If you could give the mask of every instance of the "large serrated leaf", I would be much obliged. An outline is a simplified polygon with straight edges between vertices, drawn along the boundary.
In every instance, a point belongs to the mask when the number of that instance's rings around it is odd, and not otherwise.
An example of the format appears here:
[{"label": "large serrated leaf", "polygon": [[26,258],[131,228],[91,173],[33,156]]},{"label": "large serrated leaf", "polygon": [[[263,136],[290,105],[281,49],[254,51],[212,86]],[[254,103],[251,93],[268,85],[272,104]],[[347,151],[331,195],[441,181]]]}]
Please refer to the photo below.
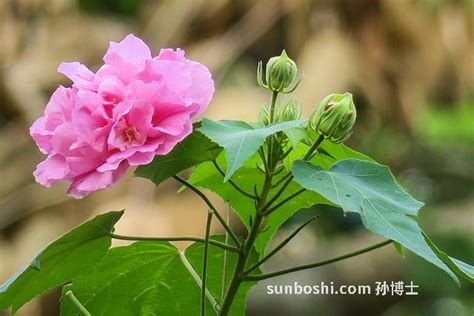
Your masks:
[{"label": "large serrated leaf", "polygon": [[269,126],[254,126],[242,121],[238,121],[224,120],[216,122],[207,119],[203,119],[201,127],[198,130],[225,149],[228,168],[227,168],[224,180],[224,183],[253,155],[264,142],[267,137],[275,133],[300,126],[304,120],[296,120],[292,121],[275,123]]},{"label": "large serrated leaf", "polygon": [[459,260],[451,257],[444,252],[439,249],[427,235],[423,231],[423,235],[426,241],[431,248],[438,257],[441,260],[450,267],[453,272],[471,282],[474,283],[474,266],[470,265]]},{"label": "large serrated leaf", "polygon": [[[81,315],[81,313],[68,297],[64,295],[70,290],[88,311],[93,315],[199,315],[200,297],[200,288],[182,262],[178,249],[167,242],[137,242],[127,246],[112,248],[91,273],[75,280],[72,284],[65,287],[61,300],[61,315]],[[212,309],[208,309],[208,315],[212,315]]]},{"label": "large serrated leaf", "polygon": [[0,309],[12,308],[14,314],[21,306],[36,296],[41,294],[50,289],[61,285],[82,275],[90,273],[95,266],[105,254],[110,247],[111,239],[108,234],[122,215],[124,211],[102,214],[70,231],[58,239],[52,242],[33,259],[32,263],[18,272],[5,283],[0,286]]},{"label": "large serrated leaf", "polygon": [[223,149],[220,147],[198,131],[195,129],[200,127],[200,123],[196,123],[194,126],[195,130],[181,142],[177,144],[175,148],[169,153],[163,156],[156,156],[152,162],[146,165],[139,166],[134,173],[135,176],[149,179],[158,185],[165,180],[181,171],[185,170],[206,161],[214,160]]},{"label": "large serrated leaf", "polygon": [[346,212],[356,212],[360,214],[363,224],[368,230],[395,241],[447,272],[454,280],[459,281],[449,267],[437,256],[426,242],[419,227],[413,217],[415,216],[423,204],[412,197],[399,186],[388,168],[373,162],[354,159],[348,159],[337,162],[327,171],[308,162],[300,161],[294,162],[292,171],[296,181],[305,188],[319,193],[335,204],[340,205]]}]

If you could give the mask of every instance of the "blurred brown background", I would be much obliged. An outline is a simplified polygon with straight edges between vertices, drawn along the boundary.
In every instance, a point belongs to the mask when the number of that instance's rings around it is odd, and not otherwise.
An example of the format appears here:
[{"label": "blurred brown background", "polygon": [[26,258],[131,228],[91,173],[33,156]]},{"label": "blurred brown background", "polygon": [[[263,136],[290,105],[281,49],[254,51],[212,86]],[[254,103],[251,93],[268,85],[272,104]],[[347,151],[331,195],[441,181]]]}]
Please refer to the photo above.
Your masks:
[{"label": "blurred brown background", "polygon": [[[52,90],[59,84],[69,84],[55,69],[61,61],[80,61],[93,69],[99,65],[110,40],[118,41],[132,32],[146,41],[156,53],[160,47],[182,47],[188,56],[209,66],[216,81],[217,90],[206,117],[256,120],[258,109],[268,101],[268,93],[257,87],[255,78],[256,62],[280,53],[283,48],[297,61],[303,81],[293,97],[303,102],[305,114],[309,114],[322,97],[330,93],[349,91],[354,94],[359,116],[354,135],[348,142],[383,163],[391,166],[403,184],[418,198],[428,203],[421,213],[421,223],[441,248],[458,258],[474,264],[474,2],[470,0],[259,0],[178,0],[174,1],[106,0],[1,0],[0,8],[0,283],[25,264],[48,242],[83,221],[99,213],[126,208],[126,213],[117,230],[120,234],[149,235],[202,235],[207,212],[202,202],[187,191],[176,196],[177,184],[170,180],[156,188],[150,182],[128,176],[114,187],[81,200],[69,199],[61,185],[48,189],[35,183],[31,173],[42,158],[28,134],[28,128],[42,112]],[[375,252],[328,267],[293,274],[271,281],[277,284],[317,284],[321,281],[343,284],[371,284],[375,281],[411,281],[419,285],[418,296],[387,297],[365,296],[268,296],[263,283],[250,292],[248,315],[271,313],[277,315],[474,315],[474,287],[464,282],[460,289],[442,272],[410,254],[403,260],[390,247]],[[320,219],[288,245],[283,252],[266,266],[267,271],[324,258],[358,248],[379,239],[362,230],[357,216],[343,217],[342,212],[334,209],[317,207],[301,212],[284,227],[277,238],[284,238],[295,225],[317,211]],[[58,290],[26,305],[17,315],[56,315],[58,311]],[[224,213],[228,208],[214,198]]]}]

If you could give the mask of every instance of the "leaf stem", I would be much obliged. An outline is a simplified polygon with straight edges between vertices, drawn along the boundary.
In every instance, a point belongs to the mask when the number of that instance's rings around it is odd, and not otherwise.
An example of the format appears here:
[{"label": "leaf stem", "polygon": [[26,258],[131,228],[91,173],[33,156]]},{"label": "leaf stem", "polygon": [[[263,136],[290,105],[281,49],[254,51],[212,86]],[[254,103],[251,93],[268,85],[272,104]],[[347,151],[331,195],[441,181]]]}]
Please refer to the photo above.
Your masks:
[{"label": "leaf stem", "polygon": [[[243,195],[251,199],[257,200],[258,198],[258,197],[254,195],[247,192],[238,186],[239,185],[232,180],[230,179],[227,181],[239,192]],[[216,160],[212,160],[213,164],[218,172],[224,177],[225,177],[225,172],[221,169]]]},{"label": "leaf stem", "polygon": [[205,300],[206,296],[206,291],[207,267],[208,257],[210,229],[211,227],[212,218],[214,211],[211,209],[209,209],[206,225],[205,238],[203,254],[202,276],[201,297],[201,316],[205,316],[206,304]]},{"label": "leaf stem", "polygon": [[208,289],[203,286],[203,283],[199,276],[192,266],[188,259],[186,257],[183,251],[179,251],[179,257],[181,260],[183,264],[195,281],[198,286],[202,289],[204,289],[205,295],[211,304],[216,314],[219,308],[219,305]]},{"label": "leaf stem", "polygon": [[[111,238],[119,240],[138,241],[191,241],[203,243],[205,242],[205,239],[200,238],[196,237],[180,237],[182,236],[176,237],[152,237],[130,236],[119,235],[109,232],[108,234]],[[225,250],[238,253],[239,249],[233,246],[217,241],[213,240],[209,240],[209,244],[216,246]]]},{"label": "leaf stem", "polygon": [[307,190],[303,188],[296,191],[284,199],[283,200],[267,210],[263,213],[266,216],[270,214],[297,196],[306,191]]},{"label": "leaf stem", "polygon": [[392,240],[387,240],[377,244],[343,255],[339,256],[323,261],[315,263],[294,267],[266,274],[256,275],[248,275],[244,277],[244,281],[258,281],[267,279],[294,272],[313,268],[322,266],[343,260],[363,254],[374,250],[380,248],[384,246],[392,243]]},{"label": "leaf stem", "polygon": [[264,257],[244,272],[247,274],[256,269],[272,257],[287,244],[294,237],[305,227],[311,222],[315,219],[319,217],[318,216],[314,216],[305,222],[300,226],[291,234],[283,241]]},{"label": "leaf stem", "polygon": [[190,189],[200,197],[208,206],[208,207],[214,211],[214,214],[219,221],[227,232],[228,232],[233,241],[237,246],[240,250],[241,244],[238,238],[227,224],[225,220],[222,217],[214,206],[203,192],[198,189],[193,185],[184,179],[177,175],[175,175],[172,177],[176,179],[176,180]]},{"label": "leaf stem", "polygon": [[80,311],[83,315],[87,316],[91,316],[91,314],[82,304],[73,293],[71,290],[67,291],[65,295],[70,299],[73,303]]}]

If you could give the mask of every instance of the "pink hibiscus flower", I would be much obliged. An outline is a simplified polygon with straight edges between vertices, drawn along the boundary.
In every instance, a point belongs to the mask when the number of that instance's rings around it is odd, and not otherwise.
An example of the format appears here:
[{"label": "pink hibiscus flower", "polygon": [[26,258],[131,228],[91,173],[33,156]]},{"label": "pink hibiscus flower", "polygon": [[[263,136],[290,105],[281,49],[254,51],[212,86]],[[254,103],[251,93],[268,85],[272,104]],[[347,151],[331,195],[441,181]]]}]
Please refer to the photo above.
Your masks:
[{"label": "pink hibiscus flower", "polygon": [[214,91],[214,83],[208,69],[200,63],[186,59],[183,50],[162,49],[156,57],[152,57],[150,50],[144,42],[133,35],[129,35],[119,43],[111,42],[103,59],[105,64],[95,73],[80,63],[62,63],[57,70],[73,81],[72,87],[66,88],[61,86],[56,89],[47,105],[43,116],[36,120],[30,129],[30,133],[42,153],[49,155],[37,167],[34,173],[37,182],[48,187],[60,181],[70,181],[69,195],[79,198],[110,186],[120,179],[130,166],[149,164],[155,155],[166,155],[182,140],[192,132],[192,119],[204,111],[212,98]]}]

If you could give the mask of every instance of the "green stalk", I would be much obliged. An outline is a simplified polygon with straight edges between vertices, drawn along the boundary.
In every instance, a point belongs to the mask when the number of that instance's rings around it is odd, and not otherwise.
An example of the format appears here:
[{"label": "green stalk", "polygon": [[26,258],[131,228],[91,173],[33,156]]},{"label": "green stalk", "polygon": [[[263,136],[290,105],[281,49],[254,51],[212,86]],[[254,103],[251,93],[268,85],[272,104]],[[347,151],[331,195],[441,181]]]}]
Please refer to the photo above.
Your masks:
[{"label": "green stalk", "polygon": [[[183,237],[182,236],[176,237],[151,237],[131,236],[127,236],[119,235],[112,233],[107,233],[111,238],[119,240],[136,241],[191,241],[203,243],[206,241],[202,238],[194,237],[187,237],[189,236]],[[209,240],[209,244],[213,245],[222,249],[238,253],[240,250],[237,248],[227,244],[222,243],[218,241],[213,240]]]},{"label": "green stalk", "polygon": [[[238,291],[240,284],[244,281],[246,265],[261,227],[264,217],[262,210],[266,202],[272,186],[272,179],[276,163],[274,162],[273,151],[273,143],[274,137],[269,137],[267,163],[265,166],[265,178],[262,190],[257,204],[255,217],[250,231],[239,254],[238,260],[230,283],[227,292],[222,301],[219,312],[219,316],[224,316],[228,314],[233,301]],[[273,124],[276,103],[278,92],[274,91],[271,98],[269,123]]]},{"label": "green stalk", "polygon": [[318,216],[314,216],[308,220],[299,227],[282,242],[277,246],[269,253],[259,261],[255,264],[245,271],[245,274],[249,274],[252,271],[256,269],[272,257],[288,243],[294,237],[306,226],[315,219],[319,217]]},{"label": "green stalk", "polygon": [[319,262],[300,266],[294,267],[288,269],[277,271],[272,273],[257,275],[248,275],[244,277],[244,281],[258,281],[267,279],[294,272],[312,268],[323,266],[329,264],[347,259],[353,257],[366,253],[382,247],[391,243],[392,243],[392,240],[387,240],[377,244],[364,248],[360,250],[343,255]]},{"label": "green stalk", "polygon": [[201,316],[205,316],[206,304],[206,290],[207,268],[208,256],[209,242],[210,230],[212,219],[212,218],[214,211],[210,208],[208,213],[206,225],[205,238],[203,254],[202,279],[201,296]]},{"label": "green stalk", "polygon": [[214,206],[204,193],[195,187],[195,186],[188,182],[184,179],[177,175],[176,175],[172,177],[176,179],[176,180],[190,189],[195,193],[207,204],[209,208],[213,210],[216,217],[222,225],[224,228],[229,234],[233,241],[237,246],[239,249],[241,246],[240,242],[238,238],[222,217]]}]

